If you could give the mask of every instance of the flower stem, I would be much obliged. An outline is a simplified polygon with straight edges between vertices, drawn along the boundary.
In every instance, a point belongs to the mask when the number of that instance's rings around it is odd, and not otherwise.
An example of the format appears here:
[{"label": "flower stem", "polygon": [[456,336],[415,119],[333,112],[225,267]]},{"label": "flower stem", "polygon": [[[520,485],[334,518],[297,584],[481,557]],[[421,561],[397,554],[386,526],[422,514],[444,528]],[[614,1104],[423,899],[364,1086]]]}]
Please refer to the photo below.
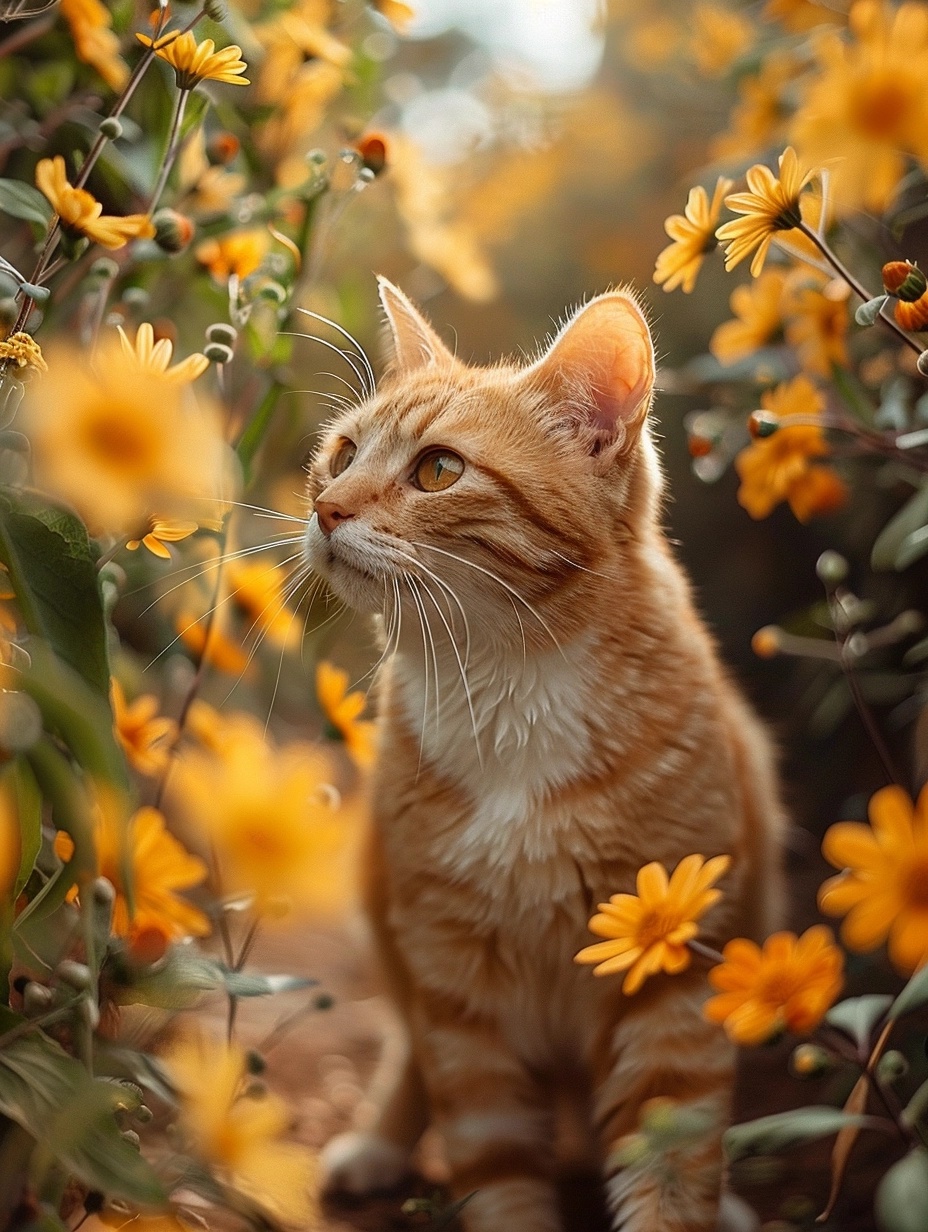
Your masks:
[{"label": "flower stem", "polygon": [[182,88],[179,92],[166,152],[162,164],[160,172],[148,209],[149,216],[154,212],[165,187],[180,148],[180,134],[186,106],[190,91]]},{"label": "flower stem", "polygon": [[694,953],[716,964],[724,963],[724,958],[721,952],[695,939],[691,939],[686,943],[689,949]]},{"label": "flower stem", "polygon": [[[802,222],[797,229],[816,245],[831,266],[852,289],[859,298],[866,302],[874,297],[857,279],[838,257],[827,243],[807,224]],[[924,348],[898,325],[894,320],[880,312],[879,317],[904,343],[920,355]]]}]

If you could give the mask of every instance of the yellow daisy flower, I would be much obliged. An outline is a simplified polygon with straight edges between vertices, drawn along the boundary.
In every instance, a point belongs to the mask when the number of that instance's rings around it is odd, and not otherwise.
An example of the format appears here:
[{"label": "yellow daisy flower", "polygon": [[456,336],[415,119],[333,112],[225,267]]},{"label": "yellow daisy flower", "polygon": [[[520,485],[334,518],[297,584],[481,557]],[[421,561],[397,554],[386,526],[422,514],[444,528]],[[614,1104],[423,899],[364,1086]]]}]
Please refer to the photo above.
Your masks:
[{"label": "yellow daisy flower", "polygon": [[819,908],[828,915],[846,917],[840,931],[845,944],[857,952],[871,951],[888,939],[889,958],[898,970],[907,975],[928,963],[928,787],[922,789],[916,805],[900,786],[888,786],[873,794],[869,807],[870,826],[853,822],[841,822],[828,828],[822,846],[824,857],[843,872],[825,882],[819,892]]},{"label": "yellow daisy flower", "polygon": [[130,70],[120,55],[120,40],[113,31],[111,14],[101,0],[61,0],[60,11],[70,29],[78,59],[94,68],[114,91],[121,91],[128,80]]},{"label": "yellow daisy flower", "polygon": [[779,932],[768,938],[761,947],[747,939],[737,938],[727,943],[723,951],[723,963],[711,969],[707,978],[718,993],[705,1004],[703,1012],[708,1021],[721,1024],[733,1042],[746,1045],[760,1044],[784,1030],[799,1034],[808,1034],[820,1023],[840,991],[843,983],[843,953],[834,943],[830,929],[820,925],[808,929],[800,938],[790,932]]},{"label": "yellow daisy flower", "polygon": [[778,269],[765,270],[753,283],[735,287],[730,298],[730,306],[735,319],[724,322],[715,329],[709,344],[709,351],[724,365],[729,365],[776,341],[783,331],[783,298],[787,280],[785,274]]},{"label": "yellow daisy flower", "polygon": [[207,615],[197,616],[187,608],[182,608],[174,621],[180,640],[195,657],[197,661],[204,661],[225,673],[238,676],[246,674],[250,663],[249,657],[239,644],[227,635],[222,626],[222,612],[218,613],[210,627]]},{"label": "yellow daisy flower", "polygon": [[171,560],[171,553],[166,544],[181,541],[187,538],[199,529],[199,524],[194,521],[152,517],[149,521],[149,529],[141,538],[128,540],[125,545],[128,550],[135,551],[142,547],[161,559]]},{"label": "yellow daisy flower", "polygon": [[[778,504],[786,500],[799,521],[805,522],[815,515],[833,512],[847,500],[847,486],[830,468],[815,463],[830,453],[829,445],[819,424],[787,424],[777,429],[772,435],[760,438],[739,453],[735,461],[735,468],[741,480],[737,500],[752,518],[760,519],[769,515]],[[790,416],[817,417],[824,409],[824,398],[806,377],[801,375],[761,395],[761,405],[778,419]]]},{"label": "yellow daisy flower", "polygon": [[753,156],[777,143],[782,135],[789,112],[784,96],[788,86],[802,67],[794,54],[771,51],[764,59],[756,75],[746,77],[738,83],[738,100],[731,113],[729,130],[715,139],[712,145],[712,155],[718,159],[740,159]]},{"label": "yellow daisy flower", "polygon": [[236,1046],[189,1034],[175,1040],[163,1056],[164,1066],[179,1095],[178,1130],[188,1141],[192,1154],[223,1182],[260,1207],[275,1223],[304,1228],[316,1225],[316,1163],[309,1149],[283,1139],[292,1119],[283,1101],[269,1092],[256,1097],[246,1094],[247,1068],[245,1052]]},{"label": "yellow daisy flower", "polygon": [[725,72],[739,56],[749,48],[754,39],[754,28],[750,20],[739,12],[714,4],[697,4],[692,13],[693,32],[691,42],[691,53],[700,72],[706,76],[717,76]]},{"label": "yellow daisy flower", "polygon": [[778,233],[795,229],[801,225],[800,198],[803,189],[819,172],[802,170],[792,146],[787,148],[779,157],[779,175],[775,176],[771,170],[762,164],[755,165],[747,171],[748,192],[734,194],[726,198],[725,205],[734,212],[745,216],[722,225],[716,232],[718,240],[725,245],[725,267],[729,271],[752,252],[751,274],[757,276],[761,271],[770,245]]},{"label": "yellow daisy flower", "polygon": [[128,703],[119,680],[113,679],[111,683],[111,701],[113,710],[115,735],[130,764],[143,775],[156,775],[163,772],[169,760],[171,744],[177,734],[177,725],[173,719],[158,715],[158,699],[152,694],[143,695]]},{"label": "yellow daisy flower", "polygon": [[234,44],[216,52],[214,41],[208,38],[198,44],[191,30],[182,33],[172,32],[156,40],[140,33],[135,36],[143,45],[155,49],[155,54],[174,68],[177,87],[181,90],[192,90],[202,81],[207,80],[236,85],[249,85],[250,81],[240,75],[248,66],[241,58],[242,48]]},{"label": "yellow daisy flower", "polygon": [[270,246],[270,236],[264,228],[253,228],[205,240],[195,248],[196,259],[207,268],[213,277],[222,282],[227,281],[233,274],[242,281],[260,267]]},{"label": "yellow daisy flower", "polygon": [[105,248],[114,250],[122,247],[132,239],[154,237],[155,229],[148,215],[138,214],[121,217],[102,215],[102,205],[87,190],[74,188],[68,180],[63,156],[57,155],[52,158],[40,159],[36,167],[35,183],[48,200],[59,218],[62,229],[73,237],[85,237]]},{"label": "yellow daisy flower", "polygon": [[140,372],[145,375],[155,374],[178,384],[192,383],[205,371],[210,363],[202,353],[194,353],[172,366],[173,344],[170,339],[162,337],[155,341],[153,326],[145,321],[137,328],[135,342],[131,342],[121,326],[117,327],[124,353],[127,357],[135,362]]},{"label": "yellow daisy flower", "polygon": [[246,633],[255,633],[283,647],[293,647],[300,643],[302,630],[299,622],[295,620],[294,613],[286,604],[286,591],[287,575],[280,565],[240,559],[232,559],[227,562],[224,577],[231,601],[251,624]]},{"label": "yellow daisy flower", "polygon": [[680,286],[685,294],[692,291],[705,256],[717,247],[715,229],[718,224],[723,199],[733,186],[733,181],[722,177],[718,180],[710,203],[706,189],[699,185],[690,190],[683,215],[673,215],[667,218],[664,224],[665,231],[674,242],[658,254],[653,279],[668,292]]},{"label": "yellow daisy flower", "polygon": [[729,869],[731,861],[727,854],[707,860],[695,853],[682,859],[670,877],[660,863],[653,862],[640,869],[637,875],[637,895],[614,894],[608,903],[599,904],[599,912],[589,923],[590,932],[608,939],[584,948],[574,957],[577,963],[595,963],[594,974],[600,976],[627,971],[621,990],[628,995],[636,993],[648,977],[660,971],[678,973],[690,966],[691,954],[687,944],[698,934],[697,922],[723,895],[711,886]]},{"label": "yellow daisy flower", "polygon": [[376,726],[374,722],[361,720],[360,716],[366,707],[366,696],[360,691],[348,692],[348,673],[322,660],[317,666],[316,679],[317,698],[326,716],[333,728],[340,734],[353,758],[361,766],[368,766],[375,757]]},{"label": "yellow daisy flower", "polygon": [[830,377],[834,365],[845,366],[848,362],[846,342],[849,320],[847,302],[849,291],[845,283],[836,280],[824,287],[802,286],[788,296],[786,335],[787,341],[796,349],[802,367],[806,371],[822,377]]},{"label": "yellow daisy flower", "polygon": [[[113,920],[113,934],[133,940],[150,931],[159,932],[167,941],[191,935],[202,936],[210,932],[209,921],[203,913],[179,896],[179,892],[196,886],[206,878],[207,868],[203,861],[188,852],[168,831],[161,812],[144,806],[126,821],[116,797],[110,792],[102,789],[97,792],[94,832],[98,874],[108,879],[116,890]],[[73,839],[64,832],[58,832],[54,846],[59,859],[69,861],[74,849]],[[131,917],[123,879],[123,853],[128,852],[134,910]],[[76,887],[70,897],[80,896]]]}]

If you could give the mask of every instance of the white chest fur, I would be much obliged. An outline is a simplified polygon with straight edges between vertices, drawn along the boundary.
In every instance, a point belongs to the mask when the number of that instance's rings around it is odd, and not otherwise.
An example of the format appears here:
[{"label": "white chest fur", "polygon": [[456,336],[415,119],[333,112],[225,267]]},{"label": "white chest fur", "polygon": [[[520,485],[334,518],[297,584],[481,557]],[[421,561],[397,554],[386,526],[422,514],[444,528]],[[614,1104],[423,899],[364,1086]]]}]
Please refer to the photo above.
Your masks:
[{"label": "white chest fur", "polygon": [[515,859],[543,860],[552,855],[557,843],[556,828],[544,814],[544,800],[551,790],[580,775],[590,756],[590,737],[584,713],[595,686],[595,664],[589,643],[582,639],[564,648],[526,656],[521,647],[505,650],[494,645],[472,650],[467,664],[439,648],[435,660],[401,650],[395,662],[395,677],[409,724],[420,741],[422,760],[460,788],[470,802],[469,818],[442,852],[442,860],[460,870],[488,860],[494,864]]}]

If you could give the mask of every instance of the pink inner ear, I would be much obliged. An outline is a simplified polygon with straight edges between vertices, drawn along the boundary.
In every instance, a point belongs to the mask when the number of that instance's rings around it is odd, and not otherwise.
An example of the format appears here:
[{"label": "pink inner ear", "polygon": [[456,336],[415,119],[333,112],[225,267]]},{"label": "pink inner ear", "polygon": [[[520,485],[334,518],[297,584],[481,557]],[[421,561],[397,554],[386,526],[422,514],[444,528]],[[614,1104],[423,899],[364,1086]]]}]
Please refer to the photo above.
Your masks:
[{"label": "pink inner ear", "polygon": [[654,379],[654,354],[649,331],[643,316],[631,298],[621,293],[606,293],[580,310],[558,335],[548,352],[534,368],[545,378],[553,378],[567,390],[571,403],[598,435],[610,438],[619,434],[620,427],[644,418]]}]

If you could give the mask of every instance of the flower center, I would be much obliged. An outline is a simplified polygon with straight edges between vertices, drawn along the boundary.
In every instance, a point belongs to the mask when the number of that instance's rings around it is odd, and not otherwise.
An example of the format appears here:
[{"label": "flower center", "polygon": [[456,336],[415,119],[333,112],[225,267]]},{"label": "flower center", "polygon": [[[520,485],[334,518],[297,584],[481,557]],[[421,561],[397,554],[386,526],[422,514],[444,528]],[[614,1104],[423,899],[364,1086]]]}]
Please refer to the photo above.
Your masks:
[{"label": "flower center", "polygon": [[678,926],[680,921],[675,913],[668,912],[665,908],[655,907],[647,910],[643,913],[636,930],[636,942],[645,949],[659,941],[664,940],[669,932]]},{"label": "flower center", "polygon": [[903,894],[905,901],[908,906],[928,911],[928,857],[923,857],[912,862],[903,874]]},{"label": "flower center", "polygon": [[115,470],[139,470],[150,462],[152,452],[150,439],[147,434],[141,432],[123,416],[109,412],[92,416],[85,425],[83,435],[87,451],[103,464]]},{"label": "flower center", "polygon": [[868,83],[860,88],[852,104],[852,119],[858,130],[865,135],[878,140],[886,140],[897,135],[904,119],[909,111],[911,101],[909,93],[896,82],[889,80]]},{"label": "flower center", "polygon": [[772,971],[761,979],[759,986],[760,999],[775,1005],[785,1005],[796,992],[798,983],[794,975],[789,970],[782,969]]}]

